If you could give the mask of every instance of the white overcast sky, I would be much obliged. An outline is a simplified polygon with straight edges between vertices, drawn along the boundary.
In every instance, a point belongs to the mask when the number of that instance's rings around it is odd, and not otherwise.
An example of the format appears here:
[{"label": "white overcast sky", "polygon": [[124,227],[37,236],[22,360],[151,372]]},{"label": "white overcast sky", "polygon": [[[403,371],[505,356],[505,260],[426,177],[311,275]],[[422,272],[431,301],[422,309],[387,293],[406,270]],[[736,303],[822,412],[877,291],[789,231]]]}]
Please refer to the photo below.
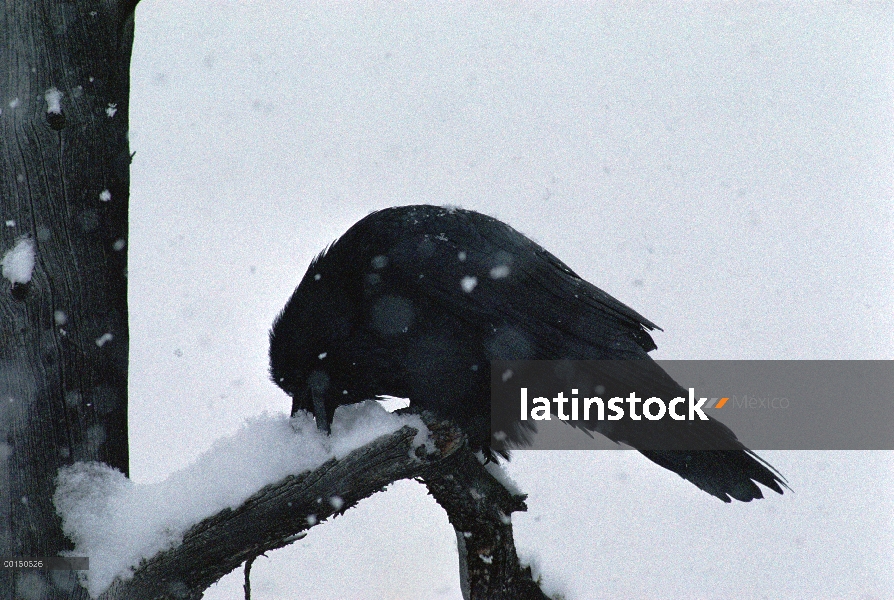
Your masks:
[{"label": "white overcast sky", "polygon": [[[316,253],[371,210],[399,204],[450,203],[494,215],[538,241],[583,276],[662,326],[655,358],[770,359],[894,359],[894,232],[892,210],[894,107],[894,10],[891,3],[667,3],[490,3],[416,4],[142,0],[137,10],[130,111],[133,162],[130,213],[130,426],[132,478],[156,481],[186,464],[252,414],[290,409],[290,400],[267,380],[267,330]],[[894,458],[883,452],[762,452],[788,478],[794,492],[747,504],[726,505],[633,452],[518,452],[508,469],[529,496],[529,512],[513,516],[520,553],[535,560],[547,588],[578,598],[880,599],[894,597]],[[253,598],[382,599],[459,598],[454,535],[442,511],[418,484],[402,481],[289,547],[258,560],[253,569]],[[213,600],[241,595],[241,573],[235,573],[207,592]]]}]

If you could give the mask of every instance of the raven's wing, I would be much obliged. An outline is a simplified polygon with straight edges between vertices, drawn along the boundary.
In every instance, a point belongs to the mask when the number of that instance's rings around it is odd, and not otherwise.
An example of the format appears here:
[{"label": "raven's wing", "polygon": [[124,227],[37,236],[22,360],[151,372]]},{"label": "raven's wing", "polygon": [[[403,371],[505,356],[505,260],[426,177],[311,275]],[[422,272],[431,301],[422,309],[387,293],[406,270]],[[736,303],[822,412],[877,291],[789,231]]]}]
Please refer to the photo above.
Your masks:
[{"label": "raven's wing", "polygon": [[[641,397],[674,397],[686,394],[646,353],[656,347],[648,331],[658,327],[626,305],[583,279],[548,251],[504,223],[472,211],[424,206],[402,208],[406,210],[378,216],[390,218],[392,247],[388,251],[400,279],[413,287],[406,292],[473,326],[489,325],[493,334],[487,343],[490,359],[519,359],[636,360],[635,369],[618,383],[642,391]],[[582,426],[640,450],[650,460],[673,471],[705,491],[729,503],[731,497],[745,502],[763,495],[754,480],[782,494],[783,478],[739,441],[730,429],[714,419],[707,421],[649,421],[648,426],[628,420],[611,423],[596,420]]]},{"label": "raven's wing", "polygon": [[643,358],[655,346],[647,330],[657,329],[656,325],[616,299],[582,279],[556,257],[531,240],[500,221],[472,211],[426,206],[383,210],[372,215],[380,220],[380,237],[391,239],[390,266],[399,272],[398,278],[411,287],[404,291],[412,297],[425,298],[457,319],[474,326],[485,323],[512,331],[510,335],[521,338],[515,354],[499,358],[559,359],[564,358],[589,359]]}]

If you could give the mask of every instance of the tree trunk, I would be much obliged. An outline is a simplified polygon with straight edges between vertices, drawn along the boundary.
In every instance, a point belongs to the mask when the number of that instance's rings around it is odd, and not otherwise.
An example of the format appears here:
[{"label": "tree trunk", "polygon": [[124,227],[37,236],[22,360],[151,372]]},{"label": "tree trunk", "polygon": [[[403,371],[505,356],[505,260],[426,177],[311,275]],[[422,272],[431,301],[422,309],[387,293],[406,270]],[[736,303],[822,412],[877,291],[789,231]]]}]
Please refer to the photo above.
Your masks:
[{"label": "tree trunk", "polygon": [[[36,257],[31,282],[15,285],[0,277],[0,556],[53,556],[71,545],[63,536],[51,501],[57,468],[76,461],[98,460],[128,472],[127,413],[128,316],[127,311],[127,226],[129,187],[128,110],[130,57],[133,38],[133,13],[136,1],[4,0],[0,16],[0,257],[24,237],[32,243]],[[68,598],[84,596],[84,590],[75,584],[72,572],[0,571],[0,597]]]}]

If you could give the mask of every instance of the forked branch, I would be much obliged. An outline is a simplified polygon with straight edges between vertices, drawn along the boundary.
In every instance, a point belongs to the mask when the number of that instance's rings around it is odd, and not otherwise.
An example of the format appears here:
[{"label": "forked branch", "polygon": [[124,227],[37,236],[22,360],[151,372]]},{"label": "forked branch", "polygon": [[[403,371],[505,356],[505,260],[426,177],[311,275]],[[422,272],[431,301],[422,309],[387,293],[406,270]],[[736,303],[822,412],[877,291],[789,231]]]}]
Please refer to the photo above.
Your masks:
[{"label": "forked branch", "polygon": [[459,430],[426,418],[437,451],[427,453],[424,447],[413,448],[417,431],[408,426],[357,449],[340,460],[331,459],[317,469],[264,487],[234,510],[227,509],[195,525],[185,535],[181,544],[142,563],[130,580],[116,582],[100,597],[104,600],[132,599],[199,599],[206,588],[250,559],[303,538],[309,528],[344,511],[395,481],[412,477],[425,483],[447,513],[460,538],[460,563],[465,598],[546,598],[530,578],[530,572],[519,565],[513,544],[509,516],[514,510],[524,510],[523,497],[514,496],[480,465]]}]

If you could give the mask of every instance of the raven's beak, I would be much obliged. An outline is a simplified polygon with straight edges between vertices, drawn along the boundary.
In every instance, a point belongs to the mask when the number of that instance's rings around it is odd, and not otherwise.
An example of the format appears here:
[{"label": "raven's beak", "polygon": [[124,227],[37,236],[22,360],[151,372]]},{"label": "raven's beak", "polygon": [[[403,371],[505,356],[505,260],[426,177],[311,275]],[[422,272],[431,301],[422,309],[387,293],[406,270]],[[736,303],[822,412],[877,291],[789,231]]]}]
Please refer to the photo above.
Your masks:
[{"label": "raven's beak", "polygon": [[292,396],[292,405],[290,417],[294,417],[299,410],[306,410],[306,402],[303,401],[306,394],[303,392],[289,394]]},{"label": "raven's beak", "polygon": [[315,388],[311,388],[310,391],[312,398],[313,411],[318,429],[326,433],[327,435],[330,434],[330,420],[326,412],[325,399],[325,391]]},{"label": "raven's beak", "polygon": [[333,415],[327,414],[326,403],[326,398],[330,380],[326,373],[320,370],[312,372],[308,378],[307,389],[310,396],[311,404],[317,425],[319,429],[328,435],[331,431],[330,426]]}]

